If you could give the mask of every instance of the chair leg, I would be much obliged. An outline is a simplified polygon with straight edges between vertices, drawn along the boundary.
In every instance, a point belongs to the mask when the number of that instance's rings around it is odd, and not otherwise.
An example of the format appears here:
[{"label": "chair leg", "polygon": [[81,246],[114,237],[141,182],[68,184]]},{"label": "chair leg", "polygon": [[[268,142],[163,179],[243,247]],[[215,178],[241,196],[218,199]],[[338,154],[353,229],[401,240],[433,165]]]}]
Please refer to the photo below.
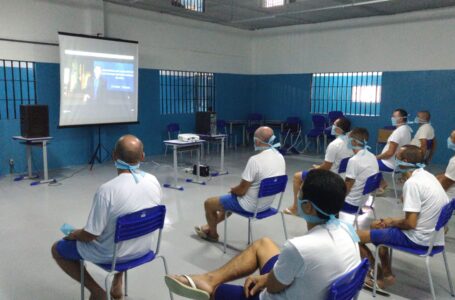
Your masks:
[{"label": "chair leg", "polygon": [[281,212],[281,215],[283,226],[285,238],[285,240],[288,240],[288,236],[287,231],[285,220],[284,214],[285,213]]},{"label": "chair leg", "polygon": [[436,300],[436,298],[434,288],[431,272],[430,263],[430,256],[427,256],[425,259],[426,267],[429,281],[430,285],[431,295],[432,293],[432,299],[435,300]]},{"label": "chair leg", "polygon": [[377,246],[375,252],[374,272],[373,277],[373,297],[376,297],[376,290],[377,278],[378,272],[379,254],[379,246]]},{"label": "chair leg", "polygon": [[[169,274],[167,262],[164,256],[159,256],[156,258],[161,258],[162,260],[166,276],[167,275]],[[173,300],[173,296],[172,292],[169,291],[170,299]]]},{"label": "chair leg", "polygon": [[252,219],[248,218],[248,245],[252,244],[251,243],[252,238],[251,225],[251,220]]},{"label": "chair leg", "polygon": [[449,283],[450,290],[452,298],[453,297],[455,297],[454,289],[453,288],[452,279],[449,267],[447,260],[446,253],[444,249],[443,253],[443,257],[445,265],[447,276]]},{"label": "chair leg", "polygon": [[105,289],[107,297],[107,300],[111,300],[111,296],[110,292],[111,286],[111,279],[110,281],[111,277],[115,274],[114,273],[110,273],[106,276],[105,281]]},{"label": "chair leg", "polygon": [[319,135],[316,139],[317,146],[316,148],[317,156],[319,154],[320,142],[320,140]]},{"label": "chair leg", "polygon": [[128,296],[128,277],[127,273],[128,274],[126,270],[124,273],[124,286],[125,284],[124,292],[125,296]]},{"label": "chair leg", "polygon": [[228,211],[225,211],[224,229],[224,241],[223,252],[226,253],[227,237],[227,224],[228,220],[227,215],[228,215]]},{"label": "chair leg", "polygon": [[85,280],[84,276],[85,270],[85,262],[84,260],[80,260],[80,275],[81,293],[81,300],[84,300],[85,284]]},{"label": "chair leg", "polygon": [[396,198],[398,202],[398,195],[396,185],[395,173],[393,170],[392,175],[392,179],[393,187],[395,195],[395,200]]}]

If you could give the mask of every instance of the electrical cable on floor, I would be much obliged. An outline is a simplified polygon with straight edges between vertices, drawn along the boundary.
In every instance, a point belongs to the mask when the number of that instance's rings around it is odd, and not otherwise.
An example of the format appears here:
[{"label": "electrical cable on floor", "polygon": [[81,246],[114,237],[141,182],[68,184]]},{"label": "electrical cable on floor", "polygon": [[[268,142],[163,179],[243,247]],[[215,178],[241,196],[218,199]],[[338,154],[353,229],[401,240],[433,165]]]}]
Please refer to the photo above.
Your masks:
[{"label": "electrical cable on floor", "polygon": [[69,175],[67,176],[65,176],[59,179],[55,179],[55,181],[48,184],[50,186],[59,186],[63,184],[61,182],[70,178],[71,178],[77,174],[83,171],[84,170],[89,168],[89,166],[85,166],[83,167],[78,169]]}]

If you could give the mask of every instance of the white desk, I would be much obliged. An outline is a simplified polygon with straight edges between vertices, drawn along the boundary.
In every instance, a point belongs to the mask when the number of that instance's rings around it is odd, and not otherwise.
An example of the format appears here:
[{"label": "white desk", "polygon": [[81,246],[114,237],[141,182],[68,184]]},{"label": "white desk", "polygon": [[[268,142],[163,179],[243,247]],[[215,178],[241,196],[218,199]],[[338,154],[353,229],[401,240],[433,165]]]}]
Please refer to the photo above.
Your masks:
[{"label": "white desk", "polygon": [[35,181],[30,184],[33,185],[41,184],[45,183],[56,182],[56,179],[48,179],[48,170],[47,147],[47,143],[54,138],[50,137],[46,137],[28,138],[20,136],[12,136],[13,140],[18,140],[26,145],[26,152],[28,172],[27,176],[21,176],[15,179],[15,181],[19,181],[25,179],[35,179],[38,177],[33,175],[32,168],[32,146],[42,144],[43,160],[44,178],[40,181]]},{"label": "white desk", "polygon": [[205,185],[205,181],[200,181],[200,172],[201,148],[205,141],[203,140],[187,142],[184,142],[177,139],[172,140],[166,140],[162,142],[167,146],[171,146],[173,150],[173,161],[174,177],[175,185],[168,183],[162,185],[167,188],[171,188],[183,191],[184,190],[183,186],[178,186],[178,154],[177,156],[178,149],[185,148],[193,147],[197,146],[197,180],[187,179],[186,182],[198,184]]},{"label": "white desk", "polygon": [[245,140],[246,132],[246,127],[247,121],[243,120],[230,120],[226,122],[229,124],[230,131],[230,135],[233,136],[233,126],[241,126],[242,128],[242,145],[245,146],[246,144],[246,138]]},{"label": "white desk", "polygon": [[221,146],[220,155],[220,169],[213,175],[211,176],[217,176],[224,175],[228,174],[228,172],[224,167],[224,155],[225,147],[224,149],[225,141],[225,140],[227,136],[226,134],[206,135],[201,134],[198,136],[204,140],[208,141],[213,140],[220,141]]}]

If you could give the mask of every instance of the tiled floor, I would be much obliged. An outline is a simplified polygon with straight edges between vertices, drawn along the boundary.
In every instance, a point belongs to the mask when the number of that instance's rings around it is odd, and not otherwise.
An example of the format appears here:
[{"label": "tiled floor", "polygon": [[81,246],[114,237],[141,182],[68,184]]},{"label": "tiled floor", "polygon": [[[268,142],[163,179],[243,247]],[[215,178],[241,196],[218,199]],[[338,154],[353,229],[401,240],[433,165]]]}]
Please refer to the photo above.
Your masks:
[{"label": "tiled floor", "polygon": [[[0,299],[41,299],[45,300],[62,299],[79,299],[79,285],[60,271],[51,258],[50,249],[52,243],[63,236],[58,229],[65,222],[81,228],[84,224],[89,211],[93,195],[99,185],[115,176],[115,170],[111,162],[96,166],[92,172],[85,169],[55,186],[44,185],[31,187],[28,182],[14,182],[10,176],[0,177]],[[230,187],[238,183],[240,174],[251,152],[241,151],[236,153],[228,152],[226,159],[229,175],[212,178],[206,186],[197,185],[181,182],[185,187],[185,192],[165,189],[163,202],[167,207],[167,219],[161,250],[168,260],[171,273],[197,273],[216,268],[226,262],[238,252],[234,248],[243,248],[246,244],[246,221],[234,215],[229,221],[229,243],[233,246],[223,255],[221,244],[209,244],[196,238],[192,226],[204,223],[203,202],[208,196],[225,194]],[[430,299],[429,287],[423,261],[396,253],[394,257],[394,267],[397,278],[397,284],[389,290],[393,295],[387,299]],[[167,289],[164,284],[162,267],[158,261],[133,271],[129,275],[130,291],[128,299],[168,299]],[[276,217],[254,224],[255,239],[266,235],[281,245],[284,241],[280,217]],[[150,158],[143,166],[144,170],[155,174],[162,184],[172,178],[171,156],[166,158],[158,157]],[[432,265],[433,277],[438,299],[450,299],[442,257],[435,257]],[[393,198],[382,197],[377,199],[376,210],[378,216],[401,215],[400,207]],[[315,157],[289,156],[287,160],[287,172],[290,177],[295,171],[309,167],[316,161]],[[452,271],[455,272],[455,224],[453,220],[447,240],[447,252]],[[290,238],[306,232],[304,221],[296,217],[286,217]],[[82,167],[81,166],[51,172],[58,178],[67,177]],[[289,182],[284,199],[284,206],[290,205],[292,197],[292,188]],[[89,267],[98,281],[102,282],[103,272],[91,266]],[[208,165],[218,165],[218,157],[214,153],[208,160]],[[362,291],[359,299],[372,299],[370,292]],[[371,215],[364,215],[362,221],[367,222]],[[378,296],[378,300],[387,298]]]}]

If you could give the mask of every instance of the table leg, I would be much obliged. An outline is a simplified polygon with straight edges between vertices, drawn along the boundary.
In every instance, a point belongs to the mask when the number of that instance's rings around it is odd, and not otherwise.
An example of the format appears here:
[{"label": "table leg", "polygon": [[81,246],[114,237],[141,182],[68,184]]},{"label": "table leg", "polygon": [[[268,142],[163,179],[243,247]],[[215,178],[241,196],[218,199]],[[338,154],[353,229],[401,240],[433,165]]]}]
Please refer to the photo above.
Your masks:
[{"label": "table leg", "polygon": [[206,182],[201,180],[200,177],[200,166],[201,152],[201,148],[205,146],[204,145],[202,142],[200,146],[197,150],[197,152],[196,175],[197,176],[196,180],[191,179],[187,179],[186,181],[192,183],[204,185],[206,184]]},{"label": "table leg", "polygon": [[42,150],[43,154],[43,161],[44,177],[44,181],[47,181],[48,179],[48,168],[47,151],[47,142],[45,141],[43,141],[43,146]]},{"label": "table leg", "polygon": [[31,144],[28,144],[27,142],[26,147],[27,164],[28,168],[28,178],[33,178],[32,169],[32,155]]},{"label": "table leg", "polygon": [[183,191],[184,189],[183,187],[178,185],[178,157],[177,152],[178,148],[177,145],[172,145],[173,149],[173,166],[174,180],[174,184],[167,183],[163,184],[163,187],[175,189]]},{"label": "table leg", "polygon": [[225,137],[222,137],[221,140],[221,146],[220,163],[220,170],[218,174],[219,175],[224,175],[228,174],[228,171],[224,169],[224,153],[225,155],[224,149]]}]

